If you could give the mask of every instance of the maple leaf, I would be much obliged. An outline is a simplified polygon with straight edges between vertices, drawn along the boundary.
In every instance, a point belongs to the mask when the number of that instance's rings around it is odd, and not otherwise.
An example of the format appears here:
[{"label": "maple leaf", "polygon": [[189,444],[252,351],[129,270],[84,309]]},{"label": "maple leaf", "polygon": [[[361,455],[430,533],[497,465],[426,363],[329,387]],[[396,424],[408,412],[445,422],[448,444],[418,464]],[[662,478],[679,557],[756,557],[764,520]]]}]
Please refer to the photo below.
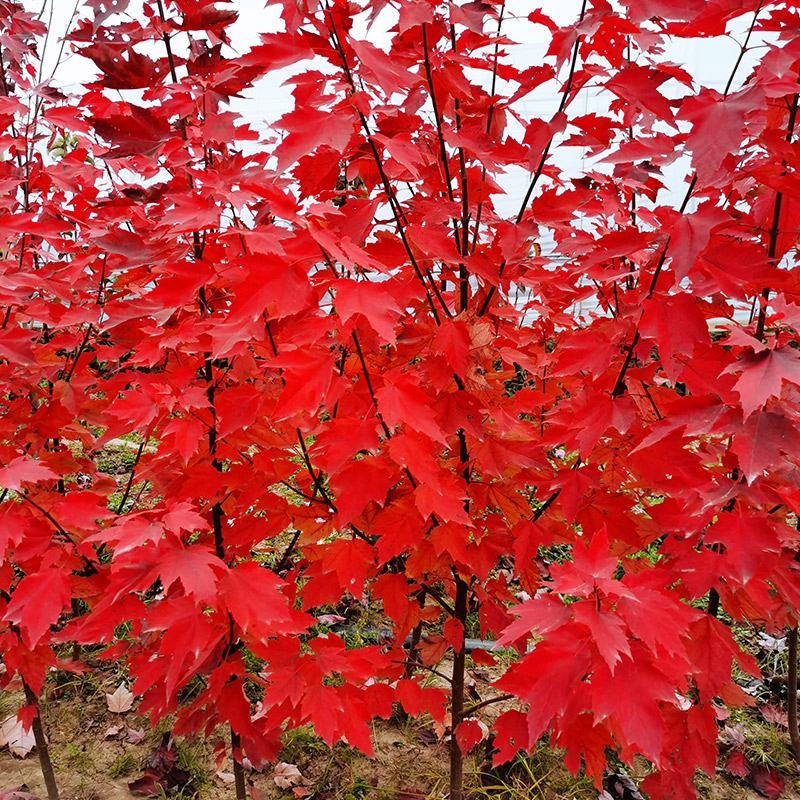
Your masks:
[{"label": "maple leaf", "polygon": [[108,89],[121,89],[144,88],[153,85],[166,75],[166,65],[157,63],[147,56],[137,53],[126,45],[97,42],[81,49],[81,55],[92,60],[103,74],[102,83]]},{"label": "maple leaf", "polygon": [[675,381],[680,377],[683,364],[677,357],[690,358],[696,346],[707,341],[709,337],[707,325],[696,298],[683,294],[646,302],[639,328],[642,334],[655,340],[658,344],[660,357],[665,373],[670,380]]},{"label": "maple leaf", "polygon": [[784,792],[785,784],[785,779],[778,771],[766,765],[755,765],[752,769],[749,778],[751,784],[758,792],[769,800],[778,800]]},{"label": "maple leaf", "polygon": [[19,456],[0,469],[0,486],[8,490],[19,491],[24,483],[34,483],[46,480],[54,480],[58,478],[58,474],[39,462],[24,456]]},{"label": "maple leaf", "polygon": [[710,545],[723,545],[726,561],[730,560],[730,575],[734,575],[744,584],[756,574],[761,564],[765,553],[780,551],[781,543],[769,521],[758,515],[746,514],[739,508],[730,513],[720,515],[716,523],[708,528],[704,540]]},{"label": "maple leaf", "polygon": [[132,708],[134,699],[134,694],[128,690],[124,683],[120,683],[116,690],[112,693],[106,695],[107,706],[109,711],[116,714],[124,713],[128,711]]},{"label": "maple leaf", "polygon": [[355,119],[344,109],[328,112],[307,107],[297,109],[283,116],[273,124],[276,128],[287,131],[287,135],[275,150],[278,169],[284,169],[292,164],[301,156],[320,146],[327,146],[336,151],[343,150],[353,133],[355,126]]},{"label": "maple leaf", "polygon": [[751,766],[745,755],[739,750],[733,750],[726,759],[725,764],[725,771],[736,777],[743,778],[747,777],[751,770]]},{"label": "maple leaf", "polygon": [[285,789],[290,788],[304,784],[305,780],[302,774],[296,765],[291,763],[280,761],[274,766],[272,777],[274,784],[279,788]]},{"label": "maple leaf", "polygon": [[576,542],[573,551],[573,562],[555,566],[550,570],[553,577],[553,588],[563,594],[587,596],[598,586],[605,589],[611,581],[618,564],[618,559],[609,553],[609,541],[607,532],[604,528],[594,534],[588,544],[584,542]]},{"label": "maple leaf", "polygon": [[622,660],[623,656],[632,657],[626,629],[624,624],[620,618],[611,613],[599,611],[593,602],[577,604],[574,609],[575,620],[588,628],[592,635],[592,641],[605,661],[612,676],[617,664]]},{"label": "maple leaf", "polygon": [[693,270],[700,255],[705,251],[712,239],[712,231],[727,221],[727,216],[722,209],[708,202],[701,205],[694,213],[680,215],[673,226],[667,246],[675,276],[676,284],[681,282]]},{"label": "maple leaf", "polygon": [[742,373],[734,387],[741,399],[741,405],[746,418],[759,409],[763,408],[770,397],[780,397],[783,382],[787,381],[800,386],[800,358],[794,348],[784,347],[777,349],[766,349],[759,352],[746,353],[738,360],[725,369],[723,373]]},{"label": "maple leaf", "polygon": [[515,710],[503,712],[493,726],[495,733],[495,751],[492,758],[492,762],[495,766],[506,763],[514,758],[520,750],[528,749],[529,745],[528,729],[526,717],[521,711]]},{"label": "maple leaf", "polygon": [[123,14],[129,5],[129,0],[87,0],[87,5],[94,10],[94,24],[95,28],[99,26],[104,22],[113,14]]},{"label": "maple leaf", "polygon": [[198,450],[202,440],[207,433],[206,426],[198,419],[191,417],[189,418],[177,418],[171,421],[164,431],[164,438],[174,442],[174,449],[186,464]]},{"label": "maple leaf", "polygon": [[564,713],[588,669],[590,662],[586,638],[572,626],[563,626],[558,632],[551,635],[540,643],[517,664],[513,665],[495,684],[500,689],[519,697],[530,706],[526,716],[528,741],[536,741],[544,730],[550,725],[554,718]]},{"label": "maple leaf", "polygon": [[218,587],[219,596],[235,620],[245,633],[269,633],[288,628],[292,618],[285,597],[280,590],[281,582],[275,574],[258,566],[254,563],[245,563],[229,570],[219,582]]},{"label": "maple leaf", "polygon": [[[795,573],[800,376],[795,346],[800,188],[793,149],[798,55],[790,14],[733,0],[632,0],[586,3],[572,19],[522,12],[550,43],[530,65],[514,57],[515,17],[482,0],[440,9],[416,0],[398,0],[380,34],[372,27],[388,3],[275,3],[268,34],[253,16],[252,49],[240,47],[242,14],[213,0],[176,0],[154,9],[122,0],[90,0],[64,43],[65,54],[84,54],[95,66],[73,94],[39,80],[45,23],[15,3],[0,3],[4,84],[0,113],[9,159],[0,188],[2,251],[0,357],[3,497],[0,537],[0,643],[6,683],[23,681],[38,696],[51,669],[80,668],[57,657],[73,643],[101,646],[152,719],[174,718],[176,734],[205,736],[230,728],[234,761],[263,770],[279,758],[281,733],[310,723],[324,739],[372,752],[370,720],[389,717],[396,702],[412,715],[434,714],[437,741],[465,751],[493,741],[499,763],[547,738],[602,789],[609,754],[635,768],[642,754],[654,765],[641,788],[654,800],[693,797],[695,770],[714,771],[717,716],[747,696],[731,676],[733,664],[753,670],[726,627],[694,606],[714,585],[727,620],[779,630],[800,600]],[[462,648],[470,617],[521,653],[515,664],[475,654],[475,677],[490,677],[525,704],[492,718],[449,720],[447,710],[481,702],[456,658],[452,686],[430,686],[399,647],[406,636],[425,667]],[[760,45],[732,61],[716,92],[681,62],[682,43],[732,32]],[[139,794],[193,793],[168,733],[130,788]],[[352,647],[331,631],[380,601],[395,638]],[[143,444],[106,471],[99,450],[129,433]],[[778,790],[778,778],[740,763],[736,771],[767,794]],[[276,87],[274,113],[252,115],[261,80]],[[310,791],[286,761],[278,771],[297,797]],[[754,337],[730,321],[750,307]],[[614,771],[606,791],[637,791]],[[608,90],[587,105],[579,99],[598,82]],[[555,114],[531,114],[544,92]],[[87,613],[68,618],[72,599]]]},{"label": "maple leaf", "polygon": [[214,597],[220,577],[226,570],[225,564],[214,553],[196,546],[185,548],[177,547],[163,548],[159,554],[157,563],[153,570],[153,576],[159,574],[166,592],[176,581],[180,581],[186,593],[202,601],[207,601]]},{"label": "maple leaf", "polygon": [[337,311],[344,324],[355,315],[362,316],[387,344],[394,344],[396,340],[394,327],[403,312],[390,292],[379,283],[345,281],[336,282],[336,297],[335,302]]},{"label": "maple leaf", "polygon": [[771,724],[773,724],[783,728],[789,728],[788,716],[787,712],[771,704],[764,704],[759,710],[764,720]]},{"label": "maple leaf", "polygon": [[24,758],[35,748],[35,740],[34,735],[30,727],[26,727],[16,714],[5,719],[0,725],[0,748],[4,747],[8,747],[10,753],[19,758]]},{"label": "maple leaf", "polygon": [[165,530],[176,532],[183,531],[190,532],[208,530],[208,523],[197,511],[189,501],[181,501],[180,502],[170,503],[164,513],[162,519]]},{"label": "maple leaf", "polygon": [[699,179],[704,185],[716,177],[724,158],[730,154],[738,152],[746,112],[761,100],[758,89],[744,90],[726,97],[711,89],[704,89],[697,95],[686,99],[681,108],[681,116],[693,123],[687,139],[687,146],[692,152],[694,165]]},{"label": "maple leaf", "polygon": [[0,800],[40,800],[39,797],[24,790],[28,787],[23,785],[7,791],[0,791]]},{"label": "maple leaf", "polygon": [[469,526],[473,524],[465,509],[465,503],[467,496],[466,487],[457,477],[449,475],[445,477],[438,476],[436,482],[419,484],[414,491],[414,502],[421,515],[426,519],[433,513],[443,521]]},{"label": "maple leaf", "polygon": [[552,595],[545,595],[527,601],[511,610],[517,620],[506,627],[497,642],[501,644],[512,644],[523,636],[528,637],[533,631],[539,636],[544,636],[558,628],[569,620],[571,616],[569,609],[558,599]]},{"label": "maple leaf", "polygon": [[460,722],[455,731],[455,735],[462,753],[469,753],[483,740],[488,733],[488,728],[479,720],[475,718],[468,718]]},{"label": "maple leaf", "polygon": [[728,630],[720,622],[710,615],[703,615],[692,625],[690,638],[687,643],[687,648],[696,672],[695,679],[699,692],[706,701],[718,695],[732,682],[731,672],[734,659],[738,662],[740,667],[755,675],[760,671],[753,657],[747,657],[737,646]]},{"label": "maple leaf", "polygon": [[361,514],[370,502],[374,501],[383,506],[388,491],[398,479],[398,475],[383,459],[373,456],[366,456],[359,460],[351,462],[331,477],[331,484],[336,491],[337,503],[337,516],[341,525],[345,526]]},{"label": "maple leaf", "polygon": [[749,484],[765,472],[784,461],[784,455],[796,453],[800,444],[800,433],[795,425],[783,415],[768,411],[756,412],[749,415],[745,423],[739,430],[734,438],[731,449],[738,459],[740,467]]},{"label": "maple leaf", "polygon": [[4,358],[11,364],[15,364],[21,366],[31,366],[35,364],[35,357],[30,341],[30,333],[22,329],[7,329],[0,331],[0,355]]},{"label": "maple leaf", "polygon": [[57,621],[70,600],[70,587],[69,576],[55,566],[23,577],[16,587],[2,618],[19,626],[29,647],[33,647],[39,643],[51,625]]},{"label": "maple leaf", "polygon": [[385,385],[376,391],[379,409],[389,425],[395,427],[402,424],[439,442],[445,442],[444,434],[430,406],[430,399],[408,374],[384,375]]},{"label": "maple leaf", "polygon": [[612,76],[610,80],[606,82],[606,88],[627,102],[638,105],[654,114],[657,118],[672,122],[673,116],[670,104],[666,97],[659,91],[660,86],[669,79],[669,76],[648,66],[632,64],[627,66]]},{"label": "maple leaf", "polygon": [[421,82],[422,78],[410,72],[389,55],[367,41],[361,40],[351,40],[351,44],[361,63],[387,95],[399,89],[407,90],[417,83]]},{"label": "maple leaf", "polygon": [[[342,465],[360,451],[368,451],[377,447],[379,441],[376,429],[377,422],[374,416],[362,418],[336,417],[331,423],[316,439],[313,446],[314,462],[327,471],[333,473],[337,472]],[[393,442],[397,437],[389,441]]]},{"label": "maple leaf", "polygon": [[435,340],[436,347],[444,356],[449,364],[456,374],[464,375],[468,368],[471,343],[469,328],[466,323],[460,320],[447,320],[436,329]]},{"label": "maple leaf", "polygon": [[638,656],[637,649],[635,645],[631,649],[632,657],[623,657],[613,673],[606,669],[598,669],[593,676],[591,684],[592,708],[597,718],[611,717],[616,721],[626,742],[634,746],[647,757],[657,760],[660,755],[664,732],[658,703],[673,700],[675,691],[672,680],[660,670],[656,664]]},{"label": "maple leaf", "polygon": [[408,679],[403,679],[397,682],[396,693],[397,699],[408,713],[414,716],[420,715],[423,711],[429,713],[435,720],[442,722],[444,718],[445,696],[441,690],[430,687],[422,687],[416,680]]},{"label": "maple leaf", "polygon": [[91,543],[99,543],[114,544],[117,554],[121,555],[149,542],[158,542],[164,535],[163,524],[159,521],[153,521],[149,515],[137,515],[127,515],[109,527],[87,537],[86,542]]},{"label": "maple leaf", "polygon": [[154,153],[169,137],[170,129],[168,122],[161,116],[147,108],[127,103],[119,114],[113,114],[94,120],[94,127],[98,134],[112,145],[107,157],[118,158],[134,155],[146,155]]},{"label": "maple leaf", "polygon": [[617,601],[617,612],[625,622],[632,634],[655,652],[662,648],[666,652],[677,657],[685,652],[686,629],[689,625],[701,617],[700,613],[665,592],[652,589],[646,586],[631,587],[630,595],[620,597]]}]

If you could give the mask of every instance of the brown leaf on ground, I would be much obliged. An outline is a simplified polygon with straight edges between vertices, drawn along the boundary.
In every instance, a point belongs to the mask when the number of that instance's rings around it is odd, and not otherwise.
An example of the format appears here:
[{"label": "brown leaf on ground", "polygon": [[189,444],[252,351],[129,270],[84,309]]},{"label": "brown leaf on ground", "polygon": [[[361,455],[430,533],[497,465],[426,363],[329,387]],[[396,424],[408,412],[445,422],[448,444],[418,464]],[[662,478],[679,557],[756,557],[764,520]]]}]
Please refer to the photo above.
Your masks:
[{"label": "brown leaf on ground", "polygon": [[0,726],[0,748],[7,746],[10,752],[15,756],[19,758],[24,758],[35,748],[35,742],[32,730],[25,731],[24,727],[22,723],[15,714],[4,720]]},{"label": "brown leaf on ground", "polygon": [[304,777],[296,765],[288,762],[278,762],[275,766],[273,773],[273,781],[277,787],[287,789],[298,786],[302,786],[307,783]]},{"label": "brown leaf on ground", "polygon": [[783,728],[788,728],[788,715],[786,711],[772,704],[766,704],[760,708],[761,715],[765,721]]},{"label": "brown leaf on ground", "polygon": [[120,683],[116,690],[111,694],[106,694],[108,710],[113,713],[124,713],[128,711],[132,708],[134,697],[133,693],[128,690],[124,683]]},{"label": "brown leaf on ground", "polygon": [[22,785],[15,788],[16,789],[4,790],[0,789],[0,800],[39,800],[39,797],[31,794],[27,791],[27,785]]}]

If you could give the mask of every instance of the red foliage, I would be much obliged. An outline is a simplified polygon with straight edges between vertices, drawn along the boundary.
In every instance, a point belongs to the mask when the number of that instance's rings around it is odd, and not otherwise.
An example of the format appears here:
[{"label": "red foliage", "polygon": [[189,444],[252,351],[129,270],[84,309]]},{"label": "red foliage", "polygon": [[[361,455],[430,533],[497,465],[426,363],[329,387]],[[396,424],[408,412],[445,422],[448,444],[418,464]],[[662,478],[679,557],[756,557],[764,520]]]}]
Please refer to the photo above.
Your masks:
[{"label": "red foliage", "polygon": [[[99,76],[72,99],[49,88],[35,68],[43,25],[10,0],[0,3],[2,58],[0,197],[0,381],[0,643],[4,685],[19,677],[38,695],[50,667],[68,665],[66,643],[104,647],[103,658],[123,660],[152,719],[177,712],[177,732],[233,731],[235,756],[259,765],[277,756],[281,731],[310,722],[329,744],[341,739],[370,753],[370,719],[390,716],[393,703],[444,722],[448,696],[429,686],[401,645],[409,631],[439,633],[411,651],[427,666],[453,654],[453,763],[484,736],[463,698],[463,638],[473,611],[484,637],[500,636],[522,655],[496,683],[521,702],[494,723],[495,762],[505,762],[546,734],[600,784],[609,747],[628,763],[639,753],[655,766],[645,788],[655,797],[692,797],[694,768],[714,772],[718,705],[747,701],[730,672],[758,669],[706,607],[774,629],[795,619],[800,602],[796,531],[800,405],[800,291],[795,264],[800,218],[800,153],[794,137],[800,48],[794,4],[731,0],[585,0],[579,19],[562,28],[537,9],[528,18],[550,38],[544,62],[530,64],[515,44],[515,23],[502,3],[280,1],[284,32],[265,34],[251,51],[234,55],[228,37],[237,14],[200,1],[146,2],[142,20],[117,14],[126,4],[94,1],[67,44],[95,64]],[[765,41],[741,63],[734,52],[727,87],[703,88],[664,54],[668,40],[716,36],[730,26]],[[381,602],[396,638],[352,648],[319,621],[343,599]],[[294,106],[263,135],[241,122],[232,99],[288,67]],[[107,445],[130,449],[133,471],[118,481],[96,458]],[[506,170],[529,175],[522,206],[508,214],[502,186]],[[525,97],[558,81],[553,112],[532,120]],[[664,174],[686,171],[683,201],[673,205]],[[557,166],[562,148],[583,148],[580,171]],[[579,91],[607,98],[602,110],[582,114]],[[366,20],[387,29],[384,40],[367,33]]]}]

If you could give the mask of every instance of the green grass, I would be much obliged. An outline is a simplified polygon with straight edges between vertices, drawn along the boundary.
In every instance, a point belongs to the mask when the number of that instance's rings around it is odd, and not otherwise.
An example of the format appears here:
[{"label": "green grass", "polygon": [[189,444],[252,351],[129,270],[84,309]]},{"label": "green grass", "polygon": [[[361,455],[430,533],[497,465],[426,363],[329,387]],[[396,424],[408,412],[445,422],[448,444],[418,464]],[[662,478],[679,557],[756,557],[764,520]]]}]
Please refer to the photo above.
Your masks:
[{"label": "green grass", "polygon": [[71,769],[79,773],[88,773],[94,769],[94,762],[90,754],[73,743],[67,743],[63,752],[56,757],[57,761],[67,766]]},{"label": "green grass", "polygon": [[318,753],[328,752],[329,748],[321,738],[315,734],[311,726],[304,726],[285,732],[282,737],[283,748],[281,754],[281,760],[293,763]]},{"label": "green grass", "polygon": [[115,779],[128,776],[137,770],[139,766],[139,760],[131,753],[121,753],[108,769],[108,776]]},{"label": "green grass", "polygon": [[356,776],[348,788],[347,788],[342,796],[344,800],[362,800],[369,795],[372,788],[370,784],[363,778],[359,776]]},{"label": "green grass", "polygon": [[482,800],[494,800],[501,797],[507,800],[596,800],[597,791],[592,782],[583,774],[574,776],[563,766],[563,753],[540,744],[531,755],[520,756],[508,767],[488,772],[477,772],[470,781],[475,783],[470,790],[470,796]]},{"label": "green grass", "polygon": [[788,735],[783,732],[775,726],[765,722],[757,721],[751,718],[745,725],[745,740],[744,751],[746,756],[752,763],[759,764],[784,772],[791,772],[795,765],[790,746]]},{"label": "green grass", "polygon": [[198,741],[183,740],[175,739],[174,744],[177,755],[177,766],[188,773],[191,779],[191,786],[199,788],[209,783],[212,773],[210,766],[209,754],[204,745]]},{"label": "green grass", "polygon": [[96,456],[96,468],[101,472],[112,475],[121,475],[130,473],[136,463],[137,449],[135,448],[122,445],[108,445]]}]

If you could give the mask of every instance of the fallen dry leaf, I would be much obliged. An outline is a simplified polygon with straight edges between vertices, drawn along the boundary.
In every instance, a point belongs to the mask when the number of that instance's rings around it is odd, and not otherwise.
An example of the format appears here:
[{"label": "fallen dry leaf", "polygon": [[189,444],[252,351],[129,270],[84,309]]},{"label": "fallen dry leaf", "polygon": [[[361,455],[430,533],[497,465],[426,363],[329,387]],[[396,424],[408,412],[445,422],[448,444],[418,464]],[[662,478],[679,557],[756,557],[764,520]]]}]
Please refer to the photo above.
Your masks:
[{"label": "fallen dry leaf", "polygon": [[18,719],[16,715],[12,715],[3,721],[0,725],[0,748],[7,746],[12,755],[23,758],[29,754],[35,747],[35,741],[32,730],[25,731],[22,722]]},{"label": "fallen dry leaf", "polygon": [[428,727],[421,728],[416,731],[417,736],[422,743],[426,745],[435,745],[439,743],[439,738],[432,728]]},{"label": "fallen dry leaf", "polygon": [[178,756],[170,733],[166,732],[163,736],[160,744],[146,757],[143,775],[138,779],[129,783],[128,788],[131,793],[137,796],[147,797],[156,796],[170,796],[179,792],[189,796],[195,796],[196,788],[193,784],[192,776],[177,765]]},{"label": "fallen dry leaf", "polygon": [[133,693],[128,690],[124,683],[120,683],[114,693],[110,694],[106,694],[108,710],[113,713],[124,713],[128,711],[132,708],[134,697]]},{"label": "fallen dry leaf", "polygon": [[435,733],[440,740],[443,740],[452,724],[451,720],[451,716],[449,712],[446,712],[443,722],[434,721],[433,726],[432,726]]},{"label": "fallen dry leaf", "polygon": [[273,774],[273,781],[277,787],[287,789],[304,784],[304,777],[295,764],[284,762],[278,762],[275,766]]},{"label": "fallen dry leaf", "polygon": [[750,773],[751,766],[746,757],[740,750],[733,750],[729,755],[725,764],[725,771],[736,777],[745,778]]},{"label": "fallen dry leaf", "polygon": [[0,800],[39,800],[39,797],[31,794],[26,790],[28,789],[27,785],[22,785],[6,791],[0,790]]},{"label": "fallen dry leaf", "polygon": [[128,728],[127,731],[126,742],[133,744],[138,744],[142,742],[145,737],[145,733],[143,729],[138,729]]},{"label": "fallen dry leaf", "polygon": [[767,722],[787,729],[789,725],[787,712],[771,704],[765,704],[760,710],[762,716]]},{"label": "fallen dry leaf", "polygon": [[776,770],[764,765],[755,765],[752,770],[749,777],[749,783],[757,792],[765,797],[769,800],[777,800],[783,793],[785,786],[785,778]]}]

